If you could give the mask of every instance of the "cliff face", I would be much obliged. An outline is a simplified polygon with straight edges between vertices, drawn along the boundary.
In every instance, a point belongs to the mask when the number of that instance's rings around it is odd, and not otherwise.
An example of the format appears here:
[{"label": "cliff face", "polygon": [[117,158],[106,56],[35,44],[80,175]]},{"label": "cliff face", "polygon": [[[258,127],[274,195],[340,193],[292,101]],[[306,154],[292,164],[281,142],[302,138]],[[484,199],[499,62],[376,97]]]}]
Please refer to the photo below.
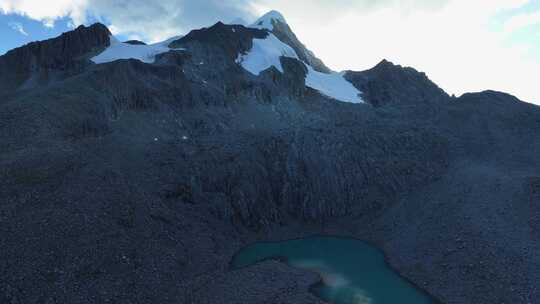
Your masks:
[{"label": "cliff face", "polygon": [[[537,202],[540,142],[536,135],[540,127],[540,109],[502,93],[489,91],[451,98],[421,73],[384,62],[368,72],[348,72],[346,78],[364,93],[367,104],[348,104],[331,99],[305,85],[306,63],[281,56],[282,73],[273,66],[256,76],[241,68],[235,58],[252,47],[252,39],[267,37],[268,32],[234,25],[219,24],[193,32],[171,44],[177,49],[158,54],[151,65],[131,58],[97,65],[87,60],[90,50],[108,45],[108,32],[98,25],[77,30],[50,41],[29,45],[0,57],[0,69],[13,68],[8,62],[13,56],[36,63],[23,62],[21,71],[52,71],[64,75],[45,86],[24,86],[0,103],[0,249],[0,295],[1,303],[86,303],[117,302],[156,303],[211,302],[215,298],[201,294],[222,293],[226,299],[242,301],[247,287],[231,294],[229,286],[248,281],[258,290],[249,297],[257,302],[277,298],[288,304],[311,300],[305,289],[314,278],[283,267],[266,264],[235,272],[226,271],[232,253],[248,241],[300,235],[321,232],[359,237],[378,243],[399,272],[447,303],[521,302],[538,298],[538,232]],[[304,282],[284,290],[279,282]],[[85,41],[83,46],[61,48],[75,41]],[[11,77],[0,84],[14,87]],[[79,69],[71,69],[73,62],[83,62]],[[267,278],[279,277],[275,284]]]},{"label": "cliff face", "polygon": [[269,36],[267,32],[257,29],[248,28],[238,25],[227,25],[219,22],[211,27],[192,31],[187,35],[171,43],[171,48],[180,48],[189,43],[198,43],[207,46],[213,46],[217,49],[214,51],[218,54],[226,53],[227,61],[234,61],[240,53],[244,53],[251,49],[253,39],[263,39]]},{"label": "cliff face", "polygon": [[81,26],[74,30],[63,34],[60,37],[44,41],[34,42],[19,48],[9,51],[5,55],[0,57],[1,83],[3,90],[15,89],[22,85],[31,78],[36,77],[38,82],[48,81],[52,73],[66,72],[70,70],[81,70],[83,65],[88,64],[86,56],[104,49],[110,44],[109,38],[111,34],[107,27],[101,24],[95,24],[89,27]]}]

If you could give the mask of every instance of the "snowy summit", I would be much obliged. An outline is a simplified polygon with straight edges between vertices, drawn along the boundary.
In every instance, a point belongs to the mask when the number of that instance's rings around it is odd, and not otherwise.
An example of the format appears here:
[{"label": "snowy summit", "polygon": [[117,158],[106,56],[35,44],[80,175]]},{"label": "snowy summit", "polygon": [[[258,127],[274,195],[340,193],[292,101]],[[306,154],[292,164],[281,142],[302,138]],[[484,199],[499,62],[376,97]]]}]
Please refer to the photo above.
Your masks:
[{"label": "snowy summit", "polygon": [[[280,40],[273,34],[273,33],[269,33],[267,37],[263,39],[253,39],[253,48],[245,54],[239,54],[236,61],[245,69],[254,75],[258,75],[263,71],[273,66],[279,71],[283,73],[280,57],[288,57],[300,60],[299,56],[293,48]],[[308,72],[306,76],[306,86],[310,87],[329,97],[340,101],[354,103],[362,103],[361,94],[351,83],[344,78],[342,73],[330,72],[332,73],[324,73],[316,71],[313,67],[303,60],[302,62],[306,65]],[[282,14],[276,11],[271,11],[257,20],[251,27],[273,31],[273,24],[277,21],[286,23],[285,19]]]},{"label": "snowy summit", "polygon": [[[343,74],[334,72],[327,73],[319,72],[299,55],[292,46],[285,43],[274,35],[274,24],[277,22],[287,23],[282,14],[276,11],[270,11],[261,17],[249,27],[268,31],[268,36],[263,39],[253,39],[253,44],[251,50],[243,54],[239,54],[235,62],[239,64],[246,70],[252,74],[258,76],[263,71],[269,68],[274,67],[282,73],[284,72],[281,62],[281,57],[287,57],[296,59],[304,63],[308,71],[306,78],[306,86],[310,87],[329,97],[339,101],[355,103],[362,103],[363,101],[360,96],[361,92],[356,89],[352,84],[343,77]],[[110,46],[101,53],[91,59],[94,63],[98,64],[110,62],[122,59],[136,59],[146,63],[154,63],[156,55],[170,51],[169,46],[171,42],[181,37],[174,37],[165,41],[149,45],[135,45],[118,41],[115,37],[111,36],[110,41]],[[243,21],[237,19],[232,22],[234,24],[243,23]],[[231,31],[235,32],[234,27]]]},{"label": "snowy summit", "polygon": [[286,23],[286,21],[282,14],[278,11],[272,10],[261,17],[251,25],[251,27],[261,29],[266,29],[272,31],[273,29],[273,22],[276,21]]}]

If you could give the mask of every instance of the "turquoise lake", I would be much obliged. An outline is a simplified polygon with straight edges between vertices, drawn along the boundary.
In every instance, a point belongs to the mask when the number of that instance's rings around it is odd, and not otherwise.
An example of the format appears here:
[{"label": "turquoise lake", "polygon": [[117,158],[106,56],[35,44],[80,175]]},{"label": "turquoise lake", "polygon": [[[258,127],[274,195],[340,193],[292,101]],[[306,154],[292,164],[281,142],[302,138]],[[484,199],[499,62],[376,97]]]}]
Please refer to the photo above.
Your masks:
[{"label": "turquoise lake", "polygon": [[419,304],[436,303],[431,298],[401,277],[388,267],[384,259],[382,252],[362,241],[351,239],[324,237],[307,238],[273,243],[256,243],[242,249],[234,258],[231,265],[234,269],[248,266],[267,259],[275,258],[283,259],[289,266],[310,270],[320,274],[323,282],[313,286],[311,291],[317,296],[328,302],[338,304]]}]

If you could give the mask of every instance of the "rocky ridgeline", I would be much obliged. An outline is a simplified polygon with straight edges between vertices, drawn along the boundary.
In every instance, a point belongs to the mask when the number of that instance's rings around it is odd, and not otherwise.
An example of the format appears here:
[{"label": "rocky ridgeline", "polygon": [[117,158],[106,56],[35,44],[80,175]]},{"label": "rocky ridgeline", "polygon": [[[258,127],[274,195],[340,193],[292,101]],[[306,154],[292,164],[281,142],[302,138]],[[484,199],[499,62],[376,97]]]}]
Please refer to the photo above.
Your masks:
[{"label": "rocky ridgeline", "polygon": [[0,57],[0,69],[2,73],[0,77],[0,88],[3,90],[15,89],[32,80],[39,82],[45,82],[62,72],[69,72],[69,70],[76,69],[81,73],[82,65],[87,65],[90,54],[98,52],[109,46],[111,34],[107,27],[101,24],[95,24],[89,27],[80,26],[74,30],[63,34],[57,38],[31,43],[8,52],[3,56]]},{"label": "rocky ridgeline", "polygon": [[424,73],[419,72],[414,69],[393,64],[387,60],[383,60],[372,69],[360,72],[348,71],[345,77],[359,89],[363,92],[363,97],[371,104],[377,107],[391,104],[398,106],[414,106],[420,104],[436,104],[450,101],[450,96],[430,80],[427,77]]}]

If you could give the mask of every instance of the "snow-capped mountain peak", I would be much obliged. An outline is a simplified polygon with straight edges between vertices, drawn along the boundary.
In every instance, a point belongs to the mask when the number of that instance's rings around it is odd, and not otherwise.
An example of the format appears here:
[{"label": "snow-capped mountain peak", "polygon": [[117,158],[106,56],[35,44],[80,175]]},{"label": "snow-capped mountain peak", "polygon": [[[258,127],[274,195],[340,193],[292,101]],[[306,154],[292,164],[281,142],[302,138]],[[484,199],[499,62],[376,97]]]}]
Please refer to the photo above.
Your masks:
[{"label": "snow-capped mountain peak", "polygon": [[332,73],[331,69],[325,66],[323,62],[319,59],[304,45],[300,41],[294,33],[281,13],[277,11],[272,10],[261,17],[249,27],[270,31],[280,40],[294,49],[300,59],[313,67],[317,71],[324,73]]},{"label": "snow-capped mountain peak", "polygon": [[265,14],[255,21],[251,26],[251,27],[273,31],[274,27],[274,22],[278,22],[287,23],[284,17],[280,12],[273,10]]}]

